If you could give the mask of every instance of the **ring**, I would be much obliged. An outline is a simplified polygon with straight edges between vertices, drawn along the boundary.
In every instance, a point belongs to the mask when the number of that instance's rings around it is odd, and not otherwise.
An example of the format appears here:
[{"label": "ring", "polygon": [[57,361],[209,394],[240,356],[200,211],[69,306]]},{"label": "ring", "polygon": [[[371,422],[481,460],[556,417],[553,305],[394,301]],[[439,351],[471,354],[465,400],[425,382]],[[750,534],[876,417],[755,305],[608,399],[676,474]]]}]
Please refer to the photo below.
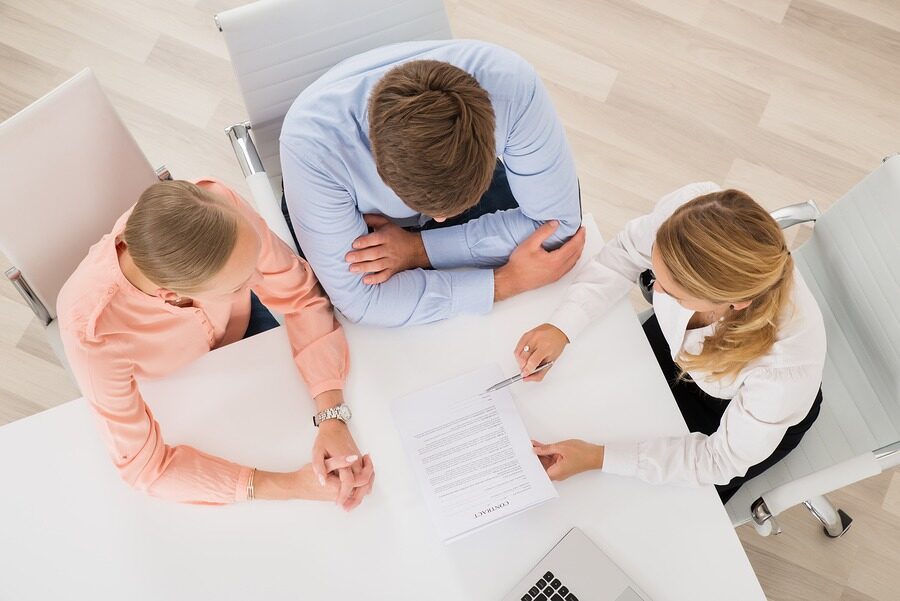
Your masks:
[{"label": "ring", "polygon": [[527,353],[530,352],[531,348],[527,345],[526,344],[523,348],[523,352]]}]

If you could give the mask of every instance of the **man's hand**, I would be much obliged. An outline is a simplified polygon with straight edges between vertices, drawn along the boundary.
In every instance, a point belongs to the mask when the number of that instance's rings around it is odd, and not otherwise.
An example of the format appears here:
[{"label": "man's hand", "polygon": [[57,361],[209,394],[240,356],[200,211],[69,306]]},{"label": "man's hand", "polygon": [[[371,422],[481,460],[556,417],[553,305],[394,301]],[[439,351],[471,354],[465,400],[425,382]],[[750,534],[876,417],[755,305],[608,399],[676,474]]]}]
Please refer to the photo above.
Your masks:
[{"label": "man's hand", "polygon": [[558,229],[558,221],[548,221],[543,224],[513,251],[508,262],[503,266],[495,270],[495,288],[494,301],[500,301],[520,293],[549,284],[559,279],[575,265],[580,257],[585,243],[585,229],[581,226],[572,238],[555,250],[547,251],[541,245]]},{"label": "man's hand", "polygon": [[353,251],[346,254],[345,259],[349,264],[351,272],[368,274],[362,279],[365,284],[372,285],[383,283],[396,273],[414,268],[429,268],[430,264],[420,233],[409,232],[394,224],[383,215],[367,214],[364,219],[373,232],[359,237],[352,244]]}]

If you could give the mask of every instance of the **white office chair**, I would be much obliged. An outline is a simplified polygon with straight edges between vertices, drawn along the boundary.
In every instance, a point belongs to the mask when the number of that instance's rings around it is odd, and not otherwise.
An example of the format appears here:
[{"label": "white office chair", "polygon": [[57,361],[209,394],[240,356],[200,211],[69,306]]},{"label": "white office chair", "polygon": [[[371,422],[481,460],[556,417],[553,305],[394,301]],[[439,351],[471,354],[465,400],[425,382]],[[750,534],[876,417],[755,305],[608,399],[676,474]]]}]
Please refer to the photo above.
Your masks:
[{"label": "white office chair", "polygon": [[5,273],[45,327],[51,347],[63,365],[67,366],[55,320],[57,296],[62,286],[92,246],[138,198],[147,187],[160,179],[169,179],[164,167],[154,170],[122,122],[89,69],[85,69],[0,125],[0,210],[4,217],[0,222],[0,250],[14,265]]},{"label": "white office chair", "polygon": [[297,251],[281,211],[281,168],[279,156],[279,136],[285,114],[301,91],[341,60],[384,45],[412,40],[443,39],[452,37],[442,0],[262,0],[215,15],[216,23],[223,33],[250,121],[225,128],[251,192],[255,207],[275,233]]},{"label": "white office chair", "polygon": [[[782,228],[814,220],[816,224],[810,239],[793,253],[797,266],[817,300],[824,318],[828,346],[823,381],[823,400],[820,415],[796,449],[769,470],[745,483],[725,506],[734,526],[751,522],[762,536],[782,532],[774,516],[801,502],[822,523],[826,534],[835,539],[847,531],[853,519],[830,503],[825,494],[874,475],[900,464],[900,310],[896,302],[900,295],[900,181],[900,155],[886,156],[882,166],[847,192],[835,205],[822,215],[811,201],[772,212]],[[649,290],[639,282],[646,298]]]},{"label": "white office chair", "polygon": [[774,517],[789,507],[802,503],[822,522],[829,537],[841,536],[850,524],[850,517],[832,507],[825,494],[900,464],[900,310],[897,305],[900,290],[900,157],[886,157],[881,167],[857,184],[816,221],[812,237],[794,253],[796,263],[818,302],[824,316],[828,347],[823,382],[823,402],[820,415],[797,449],[766,472],[745,484],[726,506],[734,523],[752,522],[763,535],[780,531]]}]

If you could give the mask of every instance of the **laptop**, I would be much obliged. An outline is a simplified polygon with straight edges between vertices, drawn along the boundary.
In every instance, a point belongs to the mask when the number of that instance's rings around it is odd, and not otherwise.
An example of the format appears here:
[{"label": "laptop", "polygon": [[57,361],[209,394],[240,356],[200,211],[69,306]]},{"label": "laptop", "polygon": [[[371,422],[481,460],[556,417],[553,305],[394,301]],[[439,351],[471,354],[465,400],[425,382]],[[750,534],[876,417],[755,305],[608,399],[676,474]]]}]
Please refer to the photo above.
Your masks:
[{"label": "laptop", "polygon": [[518,584],[502,601],[651,601],[579,528],[572,528],[550,551]]}]

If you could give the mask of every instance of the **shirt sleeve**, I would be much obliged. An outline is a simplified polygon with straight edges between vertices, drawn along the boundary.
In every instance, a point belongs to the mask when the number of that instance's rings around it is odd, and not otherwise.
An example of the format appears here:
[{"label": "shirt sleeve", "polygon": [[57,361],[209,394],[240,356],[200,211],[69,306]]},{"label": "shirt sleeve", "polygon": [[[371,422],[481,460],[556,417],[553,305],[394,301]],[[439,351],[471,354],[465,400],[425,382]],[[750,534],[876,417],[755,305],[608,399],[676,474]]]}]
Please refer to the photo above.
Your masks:
[{"label": "shirt sleeve", "polygon": [[651,213],[631,220],[617,236],[605,244],[580,272],[568,289],[561,304],[552,315],[550,322],[561,330],[571,341],[594,319],[605,313],[622,298],[627,295],[641,273],[651,267],[651,253],[657,231],[662,224],[678,208],[694,198],[721,189],[713,182],[700,182],[687,185],[661,198]]},{"label": "shirt sleeve", "polygon": [[282,314],[296,364],[313,398],[326,391],[342,389],[349,369],[349,351],[342,327],[335,318],[331,304],[306,261],[297,256],[287,245],[270,230],[262,217],[234,192],[226,188],[222,192],[227,192],[254,226],[261,240],[261,247],[257,268],[260,276],[250,285],[263,304],[270,309]]},{"label": "shirt sleeve", "polygon": [[159,426],[142,397],[134,376],[134,367],[123,344],[109,337],[91,341],[63,329],[62,339],[74,376],[94,415],[114,464],[123,480],[131,486],[156,497],[178,502],[204,504],[223,504],[246,500],[250,468],[204,453],[186,445],[170,446],[164,443]]},{"label": "shirt sleeve", "polygon": [[821,369],[812,367],[760,369],[750,374],[726,408],[718,429],[711,435],[692,433],[682,437],[662,438],[631,444],[610,444],[605,447],[603,472],[632,476],[653,484],[671,483],[694,486],[713,484],[726,484],[736,477],[745,475],[748,469],[769,457],[779,444],[788,428],[802,421],[808,413],[816,396],[820,381]]},{"label": "shirt sleeve", "polygon": [[520,208],[491,213],[461,225],[424,231],[422,237],[431,264],[437,269],[471,266],[496,267],[505,264],[514,248],[544,222],[558,219],[559,227],[546,243],[546,248],[555,248],[574,234],[581,223],[581,203],[574,161],[563,128],[545,88],[533,68],[520,58],[510,53],[519,86],[509,90],[510,97],[492,98],[496,110],[506,110],[510,113],[497,120],[510,123],[502,155],[510,188]]},{"label": "shirt sleeve", "polygon": [[[388,327],[419,324],[441,320],[463,313],[487,313],[493,305],[493,271],[483,269],[449,271],[416,269],[398,273],[382,284],[370,285],[363,283],[364,274],[351,272],[345,257],[355,239],[369,231],[350,193],[327,172],[340,169],[340,165],[329,165],[327,169],[316,167],[305,160],[283,143],[281,148],[285,192],[295,232],[303,251],[333,303],[350,321]],[[328,151],[321,148],[316,155],[327,161]]]}]

